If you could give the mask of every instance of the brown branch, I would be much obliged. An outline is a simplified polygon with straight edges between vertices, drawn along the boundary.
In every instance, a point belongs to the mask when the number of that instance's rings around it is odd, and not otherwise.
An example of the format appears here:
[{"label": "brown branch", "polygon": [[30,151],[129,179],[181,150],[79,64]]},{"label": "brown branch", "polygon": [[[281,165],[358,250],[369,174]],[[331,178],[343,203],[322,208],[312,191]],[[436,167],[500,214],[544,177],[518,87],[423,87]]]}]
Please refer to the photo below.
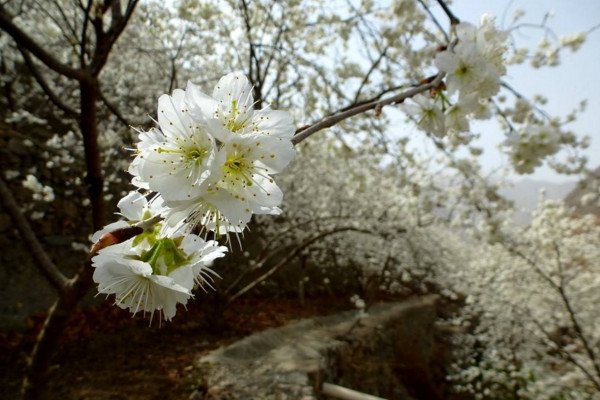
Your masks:
[{"label": "brown branch", "polygon": [[270,68],[271,64],[275,57],[276,52],[274,51],[276,50],[278,46],[284,31],[285,31],[285,23],[284,16],[282,16],[281,23],[279,26],[277,35],[274,41],[272,48],[271,54],[270,54],[264,69],[263,73],[263,77],[266,77]]},{"label": "brown branch", "polygon": [[17,48],[21,53],[25,63],[38,84],[49,99],[53,104],[68,115],[72,117],[79,117],[79,113],[73,108],[64,103],[52,90],[46,82],[41,72],[36,66],[28,52],[24,48],[17,44]]},{"label": "brown branch", "polygon": [[356,92],[354,100],[354,103],[357,103],[362,90],[367,83],[371,75],[385,56],[390,46],[386,46],[381,52],[379,56],[372,64],[370,68],[364,77],[359,87]]},{"label": "brown branch", "polygon": [[440,72],[431,82],[415,87],[386,99],[375,101],[351,108],[343,112],[335,114],[325,118],[320,121],[297,133],[292,139],[293,144],[296,145],[313,134],[321,130],[332,126],[346,119],[369,110],[373,109],[394,103],[401,103],[406,99],[436,87],[440,84],[446,73]]},{"label": "brown branch", "polygon": [[87,6],[85,8],[81,7],[84,13],[84,19],[83,24],[81,29],[80,50],[80,64],[81,68],[85,68],[86,64],[86,60],[85,59],[87,51],[87,30],[90,19],[90,13],[91,7],[93,3],[93,0],[88,0]]},{"label": "brown branch", "polygon": [[[249,48],[249,78],[254,87],[253,92],[254,99],[256,103],[255,107],[258,109],[262,108],[262,84],[263,84],[261,75],[260,60],[256,53],[252,37],[252,26],[250,22],[250,17],[248,7],[246,0],[241,0],[241,3],[246,32]],[[256,67],[254,77],[253,74],[253,62]]]},{"label": "brown branch", "polygon": [[180,38],[178,46],[174,55],[170,57],[171,67],[171,75],[170,77],[168,93],[172,93],[177,83],[177,67],[176,62],[180,55],[183,47],[188,30],[186,29]]},{"label": "brown branch", "polygon": [[450,41],[450,37],[449,36],[441,25],[437,18],[434,15],[431,11],[431,10],[424,1],[425,0],[418,0],[418,1],[422,6],[430,17],[436,26],[443,35],[447,43],[448,42]]},{"label": "brown branch", "polygon": [[[113,7],[113,16],[110,27],[104,33],[102,20],[99,16],[92,20],[92,25],[94,26],[97,40],[95,50],[89,66],[90,73],[94,76],[98,76],[107,61],[112,48],[118,39],[128,23],[139,0],[129,0],[124,16],[121,13],[120,8],[117,14]],[[120,7],[120,1],[115,1],[111,2],[107,2],[108,6],[115,7]]]},{"label": "brown branch", "polygon": [[66,77],[79,80],[83,79],[85,74],[82,70],[76,69],[62,63],[52,55],[45,50],[28,35],[12,22],[12,19],[8,12],[0,4],[0,28],[10,35],[16,43],[26,49],[51,69]]},{"label": "brown branch", "polygon": [[380,99],[385,95],[392,92],[405,88],[408,85],[399,85],[390,87],[380,91],[378,94],[368,99],[356,102],[348,105],[340,109],[336,113],[330,114],[333,115],[340,112],[346,111],[359,106],[373,102]]},{"label": "brown branch", "polygon": [[460,21],[453,13],[449,8],[445,2],[444,0],[437,0],[437,1],[440,5],[448,17],[452,26],[456,25],[460,23]]},{"label": "brown branch", "polygon": [[121,8],[120,1],[114,1],[113,0],[111,9],[112,15],[112,20],[115,21],[121,21],[123,16],[122,13]]},{"label": "brown branch", "polygon": [[36,260],[36,265],[55,288],[60,291],[66,287],[68,280],[60,271],[47,254],[38,240],[31,226],[20,210],[19,206],[11,191],[5,182],[0,176],[0,197],[4,205],[32,256]]}]

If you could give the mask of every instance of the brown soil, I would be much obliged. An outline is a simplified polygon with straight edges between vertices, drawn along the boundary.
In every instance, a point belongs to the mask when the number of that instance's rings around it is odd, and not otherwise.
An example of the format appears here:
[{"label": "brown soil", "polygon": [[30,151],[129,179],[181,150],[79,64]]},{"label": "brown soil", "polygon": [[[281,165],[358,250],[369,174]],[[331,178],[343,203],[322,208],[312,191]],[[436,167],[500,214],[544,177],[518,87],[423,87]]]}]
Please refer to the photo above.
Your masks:
[{"label": "brown soil", "polygon": [[[158,324],[156,319],[149,328],[149,318],[136,317],[132,319],[128,312],[107,304],[77,312],[63,338],[55,356],[44,399],[77,400],[180,400],[187,399],[197,388],[201,377],[195,375],[194,363],[200,355],[254,332],[283,325],[294,319],[334,313],[350,307],[347,299],[339,300],[331,298],[307,299],[305,307],[299,307],[296,299],[244,299],[231,306],[224,314],[224,324],[212,332],[207,329],[206,305],[192,303],[187,310],[180,310],[173,322]],[[29,319],[29,333],[22,335],[0,335],[0,399],[16,399],[25,365],[25,358],[33,345],[34,339],[43,319],[43,314]]]}]

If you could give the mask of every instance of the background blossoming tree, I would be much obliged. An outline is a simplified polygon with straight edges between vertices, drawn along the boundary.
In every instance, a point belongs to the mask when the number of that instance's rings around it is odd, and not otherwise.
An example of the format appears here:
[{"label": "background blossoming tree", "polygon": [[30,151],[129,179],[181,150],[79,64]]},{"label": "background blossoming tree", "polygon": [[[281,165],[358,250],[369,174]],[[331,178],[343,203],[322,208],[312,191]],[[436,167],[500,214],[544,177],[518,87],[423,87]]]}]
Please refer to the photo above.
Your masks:
[{"label": "background blossoming tree", "polygon": [[[530,398],[592,395],[600,386],[598,315],[593,306],[598,287],[597,225],[592,219],[572,220],[565,207],[546,203],[530,228],[524,231],[508,223],[513,206],[498,193],[498,185],[482,175],[471,125],[474,120],[497,119],[505,134],[504,148],[516,173],[530,173],[544,162],[561,173],[586,174],[586,159],[576,154],[589,140],[567,129],[582,107],[562,119],[548,115],[537,101],[527,99],[502,79],[510,65],[530,62],[536,68],[557,65],[562,49],[576,50],[586,38],[582,33],[527,51],[489,15],[474,23],[462,22],[444,1],[342,2],[335,9],[320,1],[180,1],[167,8],[160,1],[22,1],[0,5],[2,99],[4,124],[19,132],[39,159],[28,171],[16,171],[7,164],[0,185],[3,203],[40,269],[59,294],[33,351],[22,397],[37,398],[55,343],[80,299],[92,288],[94,271],[99,292],[117,295],[116,302],[134,312],[158,310],[168,320],[191,295],[194,284],[212,284],[223,308],[285,267],[321,265],[325,287],[331,270],[353,271],[364,297],[373,289],[397,293],[439,292],[450,298],[468,296],[463,316],[452,323],[465,329],[456,347],[476,357],[464,357],[451,376],[459,389],[497,398]],[[80,199],[85,220],[72,228],[73,256],[82,266],[70,279],[37,239],[36,224],[53,206],[62,196]],[[87,246],[89,235],[102,229],[117,203],[135,230],[120,230],[94,259],[75,250]],[[412,150],[408,138],[389,128],[389,109],[402,110],[438,152],[426,158]],[[223,255],[227,244],[235,254],[239,239],[244,250],[243,261],[217,271],[223,279],[210,281],[209,263]],[[120,286],[123,270],[161,287],[160,297],[143,300],[151,290]],[[35,193],[20,205],[11,190],[23,185]],[[35,125],[47,125],[53,135],[27,136]],[[285,172],[275,176],[284,198],[270,176],[281,172],[294,155],[293,144],[300,155]],[[136,187],[161,197],[129,193],[130,170]],[[518,284],[525,275],[531,284],[525,291]],[[447,243],[439,232],[460,237]],[[490,265],[481,254],[498,254]],[[123,222],[101,232],[132,226]],[[254,228],[243,236],[243,228],[250,223]],[[558,384],[551,382],[559,374],[565,378]],[[246,77],[250,85],[235,86]],[[142,115],[149,111],[157,123]],[[160,214],[164,223],[151,218]]]}]

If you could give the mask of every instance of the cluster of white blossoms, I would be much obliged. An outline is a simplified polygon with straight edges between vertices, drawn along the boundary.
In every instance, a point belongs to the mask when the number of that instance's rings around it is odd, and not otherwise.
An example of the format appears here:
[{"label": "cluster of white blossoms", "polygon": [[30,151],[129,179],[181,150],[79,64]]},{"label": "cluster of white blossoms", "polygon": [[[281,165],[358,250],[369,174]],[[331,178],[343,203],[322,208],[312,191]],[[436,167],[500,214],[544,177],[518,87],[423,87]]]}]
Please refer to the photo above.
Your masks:
[{"label": "cluster of white blossoms", "polygon": [[282,200],[282,192],[275,183],[271,175],[281,172],[296,155],[291,139],[295,131],[290,114],[282,111],[264,110],[253,110],[252,88],[245,76],[237,74],[229,74],[219,81],[211,97],[201,92],[199,88],[190,82],[185,90],[175,90],[172,96],[164,95],[159,98],[158,121],[160,128],[140,133],[137,155],[128,171],[134,176],[133,184],[141,188],[157,192],[164,201],[164,207],[161,213],[165,218],[167,230],[177,231],[182,228],[188,232],[198,226],[204,231],[212,231],[219,235],[242,232],[253,214],[280,214],[278,206]]},{"label": "cluster of white blossoms", "polygon": [[500,77],[506,73],[504,62],[504,55],[507,49],[505,42],[508,36],[507,32],[497,30],[494,25],[494,19],[484,14],[479,27],[463,21],[456,26],[456,34],[458,42],[454,47],[440,53],[436,56],[435,63],[439,70],[447,73],[446,85],[450,94],[458,92],[460,98],[464,98],[476,92],[479,98],[488,98],[496,94],[500,87]]},{"label": "cluster of white blossoms", "polygon": [[490,114],[488,107],[489,98],[498,93],[500,86],[500,77],[506,73],[504,55],[507,48],[505,44],[507,32],[496,30],[493,17],[484,16],[479,27],[463,21],[455,26],[457,43],[446,50],[438,53],[434,61],[438,69],[446,74],[446,93],[440,90],[418,95],[413,98],[416,105],[406,104],[401,107],[414,118],[420,128],[441,138],[449,135],[456,141],[468,141],[469,136],[463,135],[470,130],[469,119],[482,119],[489,118]]},{"label": "cluster of white blossoms", "polygon": [[[129,168],[134,185],[152,194],[150,202],[138,192],[132,192],[118,203],[122,214],[130,221],[113,223],[94,235],[92,241],[98,241],[115,230],[157,217],[164,221],[153,225],[152,229],[123,242],[101,249],[93,259],[94,277],[100,293],[115,294],[117,304],[132,311],[161,312],[167,321],[175,315],[177,302],[185,304],[196,284],[202,286],[213,273],[209,268],[213,260],[224,255],[227,249],[214,241],[205,241],[210,231],[218,241],[223,235],[230,245],[230,233],[239,238],[253,214],[279,214],[283,194],[271,176],[282,171],[296,155],[291,139],[295,130],[290,114],[283,111],[255,110],[251,84],[245,76],[231,73],[219,80],[211,98],[190,82],[185,90],[175,90],[172,95],[161,95],[158,106],[158,128],[140,132],[135,157]],[[196,230],[204,239],[191,232]]]},{"label": "cluster of white blossoms", "polygon": [[[168,236],[162,234],[162,223],[156,223],[148,230],[123,242],[103,248],[93,259],[94,271],[93,279],[98,285],[99,293],[116,296],[115,303],[123,308],[128,308],[135,314],[140,311],[153,313],[158,310],[166,320],[170,320],[175,315],[177,303],[185,304],[192,295],[191,290],[197,285],[210,284],[214,272],[209,268],[214,260],[224,256],[227,249],[214,241],[206,241],[194,234],[175,234]],[[160,202],[154,201],[149,203],[144,195],[134,191],[125,196],[118,204],[121,214],[129,221],[118,221],[107,226],[92,237],[92,241],[98,241],[105,235],[139,222],[148,220],[160,214],[161,210]]]},{"label": "cluster of white blossoms", "polygon": [[522,174],[527,173],[532,173],[535,167],[539,166],[545,157],[554,154],[559,150],[562,143],[562,135],[558,128],[550,124],[525,124],[519,131],[511,132],[503,144],[509,148],[509,154],[515,171]]},{"label": "cluster of white blossoms", "polygon": [[38,201],[51,202],[55,199],[53,188],[49,186],[42,185],[34,175],[28,174],[25,179],[22,183],[22,186],[29,189],[33,192],[33,199]]}]

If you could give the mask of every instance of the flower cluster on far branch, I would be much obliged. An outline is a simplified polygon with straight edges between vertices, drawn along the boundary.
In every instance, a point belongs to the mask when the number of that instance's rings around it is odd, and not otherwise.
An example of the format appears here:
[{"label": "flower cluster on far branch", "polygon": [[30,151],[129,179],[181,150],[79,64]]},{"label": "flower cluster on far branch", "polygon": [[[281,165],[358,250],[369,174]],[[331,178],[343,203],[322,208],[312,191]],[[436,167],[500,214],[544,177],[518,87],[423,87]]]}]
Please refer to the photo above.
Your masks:
[{"label": "flower cluster on far branch", "polygon": [[489,98],[498,93],[501,84],[500,77],[505,74],[504,57],[507,48],[505,42],[508,34],[495,28],[493,18],[484,15],[479,28],[464,21],[455,26],[457,44],[437,54],[434,61],[438,69],[446,74],[445,86],[441,86],[427,94],[422,94],[414,98],[415,105],[411,104],[401,105],[405,112],[414,118],[420,128],[440,138],[447,136],[455,143],[465,143],[471,140],[469,119],[489,119]]}]

